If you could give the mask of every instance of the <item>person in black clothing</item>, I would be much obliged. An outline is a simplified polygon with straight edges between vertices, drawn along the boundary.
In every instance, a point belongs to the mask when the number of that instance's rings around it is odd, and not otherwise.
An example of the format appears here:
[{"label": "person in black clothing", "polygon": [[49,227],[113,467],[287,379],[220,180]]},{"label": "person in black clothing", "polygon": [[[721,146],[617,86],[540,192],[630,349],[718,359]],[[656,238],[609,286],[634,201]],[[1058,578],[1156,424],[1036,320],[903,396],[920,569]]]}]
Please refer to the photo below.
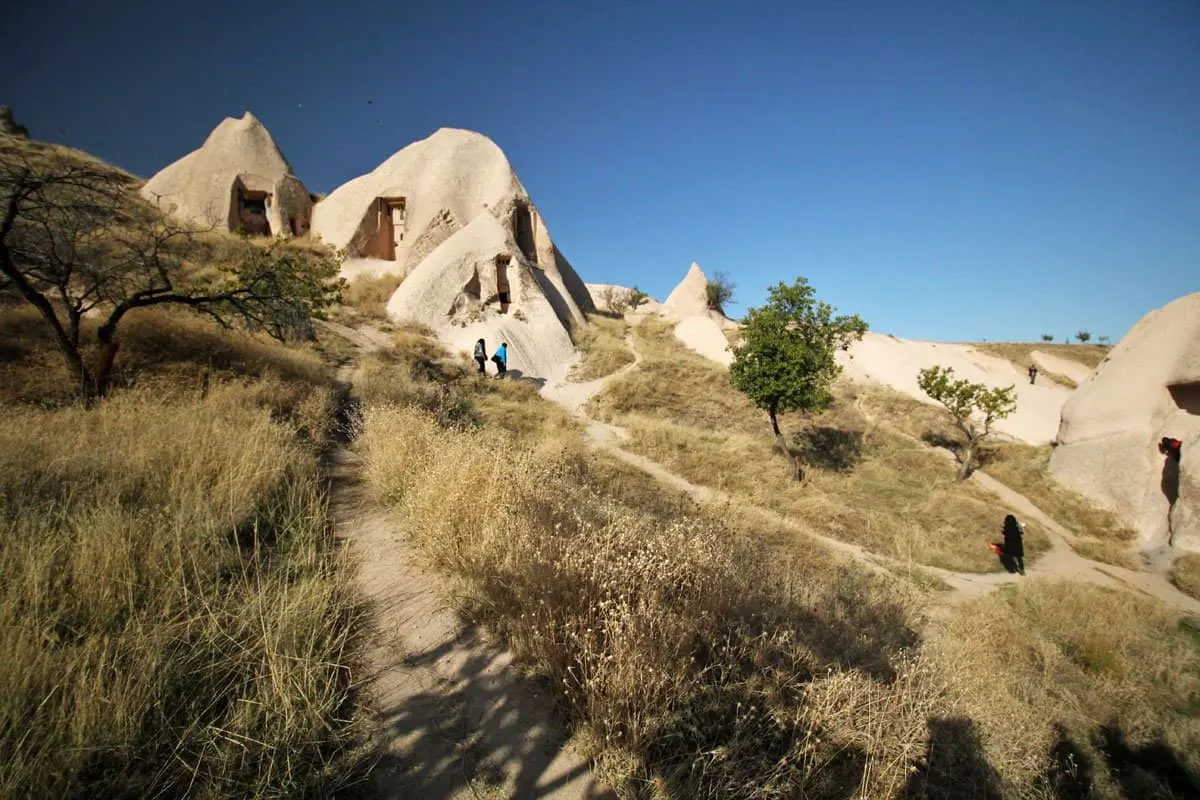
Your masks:
[{"label": "person in black clothing", "polygon": [[477,342],[474,349],[474,358],[478,365],[478,372],[481,374],[486,374],[486,364],[487,358],[485,340],[481,338]]},{"label": "person in black clothing", "polygon": [[1010,514],[1005,517],[1003,529],[1004,543],[1003,547],[1005,556],[1010,559],[1019,574],[1025,575],[1023,560],[1023,531],[1021,526],[1014,515]]},{"label": "person in black clothing", "polygon": [[1171,459],[1177,464],[1181,458],[1181,449],[1182,443],[1180,440],[1169,437],[1162,437],[1159,444],[1158,448],[1161,453]]},{"label": "person in black clothing", "polygon": [[1030,380],[1030,384],[1034,386],[1038,372],[1036,365],[1030,365],[1028,369],[1028,375]]}]

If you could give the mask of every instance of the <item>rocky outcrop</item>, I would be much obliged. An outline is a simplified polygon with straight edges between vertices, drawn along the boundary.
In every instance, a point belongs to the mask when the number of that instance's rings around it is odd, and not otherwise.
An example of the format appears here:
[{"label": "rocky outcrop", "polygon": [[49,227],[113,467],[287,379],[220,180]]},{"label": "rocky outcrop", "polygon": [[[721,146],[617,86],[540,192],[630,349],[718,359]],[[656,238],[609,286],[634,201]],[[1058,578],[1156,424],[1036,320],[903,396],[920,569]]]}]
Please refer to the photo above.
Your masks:
[{"label": "rocky outcrop", "polygon": [[[1153,548],[1170,541],[1185,549],[1200,550],[1200,529],[1197,506],[1200,501],[1200,463],[1196,451],[1200,446],[1200,292],[1180,298],[1144,317],[1120,342],[1091,377],[1084,381],[1063,407],[1056,449],[1051,460],[1052,473],[1065,485],[1108,506],[1140,532],[1144,547]],[[1174,466],[1157,450],[1157,442],[1166,435],[1184,441],[1182,462]]]},{"label": "rocky outcrop", "polygon": [[210,134],[201,147],[169,165],[149,179],[140,192],[168,213],[201,226],[265,236],[302,236],[309,232],[313,202],[303,183],[297,178],[267,129],[252,113],[246,112],[240,119],[226,118]]}]

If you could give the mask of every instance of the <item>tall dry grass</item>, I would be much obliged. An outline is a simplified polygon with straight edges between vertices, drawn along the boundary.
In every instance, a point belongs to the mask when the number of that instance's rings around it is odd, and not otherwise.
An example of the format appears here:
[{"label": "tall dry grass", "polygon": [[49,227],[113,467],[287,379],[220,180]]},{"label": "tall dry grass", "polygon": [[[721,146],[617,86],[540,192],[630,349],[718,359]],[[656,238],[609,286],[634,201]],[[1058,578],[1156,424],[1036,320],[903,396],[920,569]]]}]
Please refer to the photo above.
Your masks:
[{"label": "tall dry grass", "polygon": [[607,750],[603,761],[612,779],[623,769],[625,791],[659,787],[662,796],[703,797],[885,796],[900,786],[924,746],[925,720],[936,701],[936,685],[922,662],[905,653],[917,641],[892,583],[877,582],[850,564],[834,568],[818,578],[796,563],[782,562],[750,537],[736,535],[699,517],[664,518],[638,512],[591,489],[571,459],[525,446],[498,428],[446,428],[433,415],[414,408],[383,404],[365,411],[365,478],[379,499],[399,505],[412,517],[415,541],[439,568],[458,578],[467,611],[499,631],[522,658],[559,689],[561,700]]},{"label": "tall dry grass", "polygon": [[348,282],[342,290],[342,304],[353,311],[359,316],[377,320],[388,320],[386,306],[391,297],[404,280],[401,276],[384,274],[380,275],[362,274]]},{"label": "tall dry grass", "polygon": [[599,315],[589,316],[587,325],[581,328],[576,339],[576,344],[581,353],[581,357],[572,370],[571,378],[576,381],[585,381],[597,379],[611,374],[635,360],[624,340],[629,326],[623,319],[615,319]]},{"label": "tall dry grass", "polygon": [[346,780],[358,733],[350,675],[357,658],[354,600],[347,588],[345,566],[333,549],[314,452],[258,403],[254,387],[230,382],[199,393],[164,396],[159,388],[122,391],[93,409],[7,406],[0,427],[0,569],[5,577],[0,597],[0,795],[13,797],[238,796],[278,797],[325,793]]},{"label": "tall dry grass", "polygon": [[1200,553],[1183,553],[1176,560],[1171,570],[1170,579],[1174,585],[1186,594],[1194,598],[1200,599]]},{"label": "tall dry grass", "polygon": [[[1007,796],[1162,797],[1193,796],[1200,788],[1200,645],[1177,626],[1175,616],[1154,600],[1070,582],[1031,581],[967,604],[956,611],[930,650],[946,675],[957,711],[976,722],[987,766],[1003,777]],[[1183,772],[1183,795],[1169,789],[1172,772]],[[954,775],[937,776],[943,789],[962,788]],[[939,796],[968,796],[947,791]]]}]

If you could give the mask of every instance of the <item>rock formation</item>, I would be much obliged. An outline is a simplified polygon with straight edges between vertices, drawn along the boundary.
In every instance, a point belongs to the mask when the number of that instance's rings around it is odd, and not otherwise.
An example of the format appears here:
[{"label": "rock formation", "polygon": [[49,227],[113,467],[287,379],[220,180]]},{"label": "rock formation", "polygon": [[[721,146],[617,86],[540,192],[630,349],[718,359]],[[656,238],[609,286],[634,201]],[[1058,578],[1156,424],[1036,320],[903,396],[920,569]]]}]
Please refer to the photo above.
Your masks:
[{"label": "rock formation", "polygon": [[398,274],[406,278],[387,305],[389,316],[428,324],[452,345],[470,350],[476,338],[485,338],[490,349],[507,340],[512,369],[545,379],[565,371],[574,355],[569,330],[586,322],[584,314],[594,309],[589,291],[555,245],[542,218],[500,148],[486,136],[470,131],[444,128],[394,154],[374,170],[339,187],[316,207],[312,230],[325,241],[349,253],[342,275],[349,278],[362,274]]},{"label": "rock formation", "polygon": [[684,278],[671,292],[661,307],[661,313],[676,323],[675,336],[698,353],[726,366],[732,363],[732,354],[729,350],[725,331],[736,328],[737,324],[709,307],[708,296],[708,279],[698,264],[693,262]]},{"label": "rock formation", "polygon": [[301,236],[308,233],[312,214],[312,200],[303,183],[292,173],[292,169],[263,124],[247,111],[240,119],[226,118],[210,134],[201,147],[169,165],[149,179],[141,191],[144,196],[167,212],[199,225],[263,236]]},{"label": "rock formation", "polygon": [[[1108,506],[1139,531],[1145,548],[1156,548],[1171,539],[1177,547],[1200,551],[1200,378],[1200,292],[1180,298],[1144,317],[1119,343],[1091,377],[1084,381],[1063,407],[1057,447],[1051,459],[1052,473],[1065,485]],[[1165,435],[1183,441],[1183,462],[1174,466],[1157,451],[1157,442]]]}]

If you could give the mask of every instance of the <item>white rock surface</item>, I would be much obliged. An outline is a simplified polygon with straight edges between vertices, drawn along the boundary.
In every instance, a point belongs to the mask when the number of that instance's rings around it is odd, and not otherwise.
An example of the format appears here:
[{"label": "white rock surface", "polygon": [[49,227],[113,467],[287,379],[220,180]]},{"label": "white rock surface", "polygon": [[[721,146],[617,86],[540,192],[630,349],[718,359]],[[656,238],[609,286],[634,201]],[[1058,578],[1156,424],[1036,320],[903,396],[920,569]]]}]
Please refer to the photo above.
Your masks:
[{"label": "white rock surface", "polygon": [[1093,375],[1081,384],[1062,410],[1057,446],[1050,463],[1054,475],[1065,485],[1108,506],[1138,530],[1147,549],[1164,544],[1168,537],[1168,502],[1165,484],[1169,483],[1164,457],[1156,451],[1159,438],[1169,436],[1184,442],[1179,478],[1179,503],[1173,515],[1175,545],[1200,551],[1200,526],[1197,519],[1200,462],[1194,452],[1200,445],[1200,292],[1183,297],[1143,317],[1114,349]]},{"label": "white rock surface", "polygon": [[727,367],[733,362],[733,355],[728,346],[728,340],[720,325],[707,316],[693,316],[684,319],[676,325],[674,332],[676,336],[690,348],[701,355]]},{"label": "white rock surface", "polygon": [[308,191],[296,176],[266,128],[254,115],[247,111],[240,119],[225,118],[210,134],[201,147],[169,165],[150,178],[141,190],[142,195],[169,213],[198,225],[236,231],[238,227],[234,204],[238,184],[251,191],[270,193],[271,201],[268,218],[272,234],[308,234],[312,212],[312,203]]},{"label": "white rock surface", "polygon": [[862,341],[851,346],[850,351],[838,353],[838,361],[844,368],[843,376],[855,381],[879,383],[930,404],[937,405],[921,391],[917,383],[917,373],[924,368],[940,365],[954,368],[955,376],[995,387],[1016,386],[1017,408],[1012,416],[995,424],[996,432],[1027,443],[1042,444],[1053,441],[1057,431],[1059,414],[1070,392],[1064,386],[1030,385],[1026,374],[1007,360],[979,352],[967,344],[945,343],[901,339],[893,336],[868,332]]},{"label": "white rock surface", "polygon": [[1094,370],[1086,365],[1079,362],[1053,355],[1042,351],[1035,350],[1030,353],[1031,359],[1039,369],[1067,377],[1078,385],[1091,376]]}]

